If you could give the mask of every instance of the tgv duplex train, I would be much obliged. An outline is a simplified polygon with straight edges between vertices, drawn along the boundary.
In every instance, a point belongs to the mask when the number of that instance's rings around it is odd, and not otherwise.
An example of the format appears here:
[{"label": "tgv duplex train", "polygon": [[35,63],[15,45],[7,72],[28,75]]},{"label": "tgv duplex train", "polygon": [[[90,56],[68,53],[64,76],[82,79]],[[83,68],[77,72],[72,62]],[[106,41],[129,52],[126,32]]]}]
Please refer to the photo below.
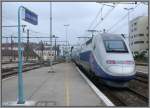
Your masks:
[{"label": "tgv duplex train", "polygon": [[134,78],[135,74],[135,65],[133,57],[129,47],[124,38],[123,35],[117,34],[112,34],[104,33],[100,34],[100,33],[94,36],[81,46],[80,47],[80,48],[75,49],[75,47],[72,51],[72,56],[74,61],[79,65],[83,67],[86,71],[90,73],[90,75],[93,75],[99,78],[108,85],[118,87],[122,87],[126,86],[128,81]]}]

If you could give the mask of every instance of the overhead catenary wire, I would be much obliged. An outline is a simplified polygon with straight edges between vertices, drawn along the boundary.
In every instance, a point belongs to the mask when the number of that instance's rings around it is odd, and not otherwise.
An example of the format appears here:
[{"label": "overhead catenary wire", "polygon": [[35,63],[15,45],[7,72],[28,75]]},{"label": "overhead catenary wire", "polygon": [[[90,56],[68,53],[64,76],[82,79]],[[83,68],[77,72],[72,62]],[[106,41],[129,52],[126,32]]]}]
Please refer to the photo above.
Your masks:
[{"label": "overhead catenary wire", "polygon": [[92,28],[95,29],[105,20],[116,7],[118,4],[116,5],[109,10],[105,15],[102,19],[101,17],[101,21],[100,19],[99,22]]},{"label": "overhead catenary wire", "polygon": [[102,5],[99,10],[95,17],[90,24],[91,25],[87,28],[90,29],[93,25],[94,23],[97,19],[101,13],[103,11],[101,11],[104,5]]},{"label": "overhead catenary wire", "polygon": [[122,17],[115,23],[108,29],[107,28],[107,32],[108,32],[115,27],[117,26],[115,25],[117,25],[125,19],[128,15],[129,14],[126,14]]},{"label": "overhead catenary wire", "polygon": [[122,30],[124,27],[127,27],[125,26],[121,26],[127,23],[124,21],[123,23],[119,23],[121,24],[114,29],[113,30],[111,33],[114,33],[117,29],[118,31],[118,29],[120,26]]},{"label": "overhead catenary wire", "polygon": [[[104,18],[105,18],[111,13],[114,8],[114,6],[111,7],[113,7],[110,11],[109,10],[103,18],[102,17],[102,9],[105,7],[103,6],[107,4],[102,4],[102,5],[99,10],[93,21],[91,23],[88,29],[88,30],[92,27],[94,23],[97,19],[100,14],[101,18],[99,19],[101,19],[96,25],[96,27],[95,25],[93,29],[95,29],[99,24],[101,22],[105,20]],[[86,32],[82,35],[84,36],[86,33]],[[116,6],[117,6],[117,5],[116,4]],[[103,20],[102,21],[102,19],[103,19]]]},{"label": "overhead catenary wire", "polygon": [[44,34],[49,36],[49,33],[44,33],[37,31],[30,29],[29,29],[31,33],[38,34]]},{"label": "overhead catenary wire", "polygon": [[[116,25],[117,25],[123,21],[124,21],[124,19],[128,16],[128,12],[127,14],[126,14],[122,17],[115,23],[108,29],[107,28],[107,32],[111,31],[112,29],[116,27]],[[135,11],[135,10],[139,5],[139,4],[135,6],[133,10],[129,12],[130,13],[134,11]]]}]

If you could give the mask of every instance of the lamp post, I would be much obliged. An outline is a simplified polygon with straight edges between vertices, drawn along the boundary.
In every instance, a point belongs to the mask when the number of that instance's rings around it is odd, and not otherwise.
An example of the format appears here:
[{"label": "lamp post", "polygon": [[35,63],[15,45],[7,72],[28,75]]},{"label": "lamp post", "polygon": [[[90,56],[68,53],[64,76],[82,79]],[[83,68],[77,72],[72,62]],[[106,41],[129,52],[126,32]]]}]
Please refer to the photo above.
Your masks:
[{"label": "lamp post", "polygon": [[65,26],[66,36],[66,53],[68,53],[68,48],[67,50],[68,46],[67,48],[68,43],[67,45],[67,39],[68,41],[67,37],[68,33],[67,35],[68,31],[68,27],[71,25],[67,24],[65,25],[63,26]]},{"label": "lamp post", "polygon": [[[50,2],[50,54],[51,52],[50,56],[52,56],[52,38],[53,38],[52,33],[52,2]],[[50,71],[47,72],[49,73],[50,72],[54,72],[52,66],[52,57],[50,59]]]},{"label": "lamp post", "polygon": [[29,29],[27,29],[27,48],[26,51],[27,49],[26,61],[29,62]]},{"label": "lamp post", "polygon": [[12,34],[11,37],[11,57],[10,62],[12,62],[13,58],[13,45]]},{"label": "lamp post", "polygon": [[53,38],[55,38],[55,55],[54,58],[56,62],[56,39],[58,38],[60,37],[58,37],[54,35],[53,34]]},{"label": "lamp post", "polygon": [[123,8],[128,11],[128,31],[129,41],[129,46],[131,49],[130,37],[130,29],[129,24],[130,26],[129,22],[130,18],[130,12],[129,11],[135,9],[133,8]]}]

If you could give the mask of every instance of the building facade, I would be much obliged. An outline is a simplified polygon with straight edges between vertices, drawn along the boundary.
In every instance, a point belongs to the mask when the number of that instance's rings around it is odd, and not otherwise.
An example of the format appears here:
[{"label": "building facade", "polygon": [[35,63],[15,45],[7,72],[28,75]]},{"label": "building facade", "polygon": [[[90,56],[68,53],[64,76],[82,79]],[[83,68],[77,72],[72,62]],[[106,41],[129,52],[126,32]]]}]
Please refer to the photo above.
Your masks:
[{"label": "building facade", "polygon": [[148,23],[148,16],[140,16],[138,17],[137,17],[134,19],[130,21],[129,28],[130,35],[129,36],[129,45],[134,56],[135,55],[138,53],[146,53],[144,54],[148,56],[148,49],[149,41],[149,37],[148,28],[149,30]]},{"label": "building facade", "polygon": [[37,55],[41,58],[46,61],[47,60],[54,60],[55,52],[57,55],[57,51],[56,53],[55,50],[51,49],[53,50],[50,50],[50,47],[44,47],[42,51],[40,47],[34,50]]}]

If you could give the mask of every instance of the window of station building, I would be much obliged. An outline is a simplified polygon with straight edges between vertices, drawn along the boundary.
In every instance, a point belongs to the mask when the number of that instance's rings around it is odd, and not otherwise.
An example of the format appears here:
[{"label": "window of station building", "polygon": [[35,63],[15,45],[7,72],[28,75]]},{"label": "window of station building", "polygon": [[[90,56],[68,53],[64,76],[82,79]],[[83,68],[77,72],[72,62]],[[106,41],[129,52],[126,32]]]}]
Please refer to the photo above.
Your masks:
[{"label": "window of station building", "polygon": [[147,37],[149,37],[149,34],[147,34]]},{"label": "window of station building", "polygon": [[139,34],[139,36],[144,36],[144,34]]},{"label": "window of station building", "polygon": [[149,41],[146,42],[149,43]]},{"label": "window of station building", "polygon": [[135,34],[134,37],[137,37],[139,35]]},{"label": "window of station building", "polygon": [[131,26],[133,27],[134,26],[133,22]]},{"label": "window of station building", "polygon": [[136,21],[134,24],[135,25],[137,25]]},{"label": "window of station building", "polygon": [[139,44],[144,43],[144,41],[135,41],[134,44]]},{"label": "window of station building", "polygon": [[133,38],[133,36],[130,37]]},{"label": "window of station building", "polygon": [[138,28],[134,28],[134,31],[138,30],[136,29]]},{"label": "window of station building", "polygon": [[149,29],[148,25],[147,28],[146,26],[147,30]]}]

